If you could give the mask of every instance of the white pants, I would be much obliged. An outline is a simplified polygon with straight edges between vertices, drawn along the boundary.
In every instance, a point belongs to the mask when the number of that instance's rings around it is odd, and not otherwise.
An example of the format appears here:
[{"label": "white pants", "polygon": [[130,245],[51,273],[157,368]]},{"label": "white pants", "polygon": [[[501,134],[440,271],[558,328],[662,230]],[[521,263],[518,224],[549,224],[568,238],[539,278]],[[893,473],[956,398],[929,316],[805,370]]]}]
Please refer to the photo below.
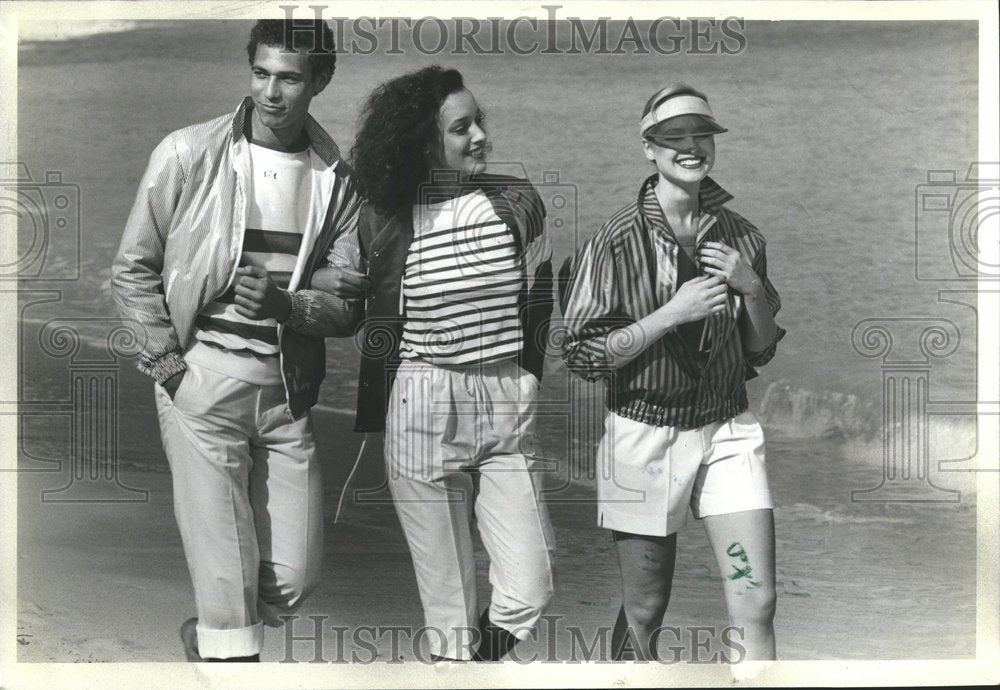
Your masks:
[{"label": "white pants", "polygon": [[411,552],[427,626],[430,654],[457,659],[471,659],[471,636],[479,621],[471,524],[474,516],[490,560],[489,580],[493,588],[489,615],[492,622],[522,639],[528,637],[554,592],[550,557],[555,544],[545,505],[539,498],[540,481],[534,425],[538,380],[511,361],[475,369],[454,370],[407,360],[400,366],[391,395],[386,426],[385,447],[389,484]]},{"label": "white pants", "polygon": [[189,362],[187,371],[173,401],[160,385],[155,386],[161,434],[173,477],[174,508],[194,588],[198,618],[197,635],[200,656],[207,658],[229,658],[259,654],[263,641],[262,622],[275,627],[281,623],[277,616],[293,611],[318,582],[323,546],[321,479],[309,415],[294,421],[288,411],[283,385],[252,385]]}]

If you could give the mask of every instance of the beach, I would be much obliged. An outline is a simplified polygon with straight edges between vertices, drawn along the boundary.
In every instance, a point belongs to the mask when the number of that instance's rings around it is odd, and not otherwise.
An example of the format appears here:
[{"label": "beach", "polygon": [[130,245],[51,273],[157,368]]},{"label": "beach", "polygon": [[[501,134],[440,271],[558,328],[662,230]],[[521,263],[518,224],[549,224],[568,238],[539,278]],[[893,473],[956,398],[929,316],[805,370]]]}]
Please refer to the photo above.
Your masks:
[{"label": "beach", "polygon": [[[968,473],[943,474],[960,500],[937,504],[888,504],[852,502],[850,491],[877,485],[878,444],[859,440],[778,438],[768,443],[769,476],[776,504],[778,606],[775,624],[780,658],[789,660],[973,658],[975,646],[975,496]],[[83,502],[108,489],[112,482],[75,482],[73,503],[59,502],[70,472],[23,460],[19,478],[18,659],[25,662],[166,662],[183,660],[176,629],[194,612],[191,588],[172,511],[170,477],[155,436],[147,433],[123,436],[117,483],[133,492],[118,495],[135,503]],[[421,644],[397,637],[373,632],[351,640],[359,626],[420,628],[422,618],[412,567],[402,532],[383,486],[380,439],[372,434],[337,524],[331,522],[362,437],[351,432],[351,416],[322,409],[314,416],[325,484],[326,552],[323,582],[288,629],[268,631],[262,658],[269,661],[316,661],[315,641],[290,642],[287,635],[307,637],[314,632],[312,616],[322,616],[321,661],[354,660],[358,663],[421,659]],[[596,526],[595,492],[586,480],[568,481],[565,466],[549,478],[549,507],[556,535],[556,595],[546,614],[555,618],[517,650],[521,658],[568,663],[603,658],[594,641],[609,634],[621,597],[614,546],[607,531]],[[684,639],[677,652],[664,651],[664,659],[718,659],[719,648],[697,649],[691,638],[698,628],[728,627],[718,571],[701,525],[692,518],[679,534],[676,573],[666,625],[679,628]],[[149,402],[152,393],[139,372],[121,369],[122,424],[126,429],[155,424]],[[46,458],[58,453],[51,439],[25,436],[24,442]],[[481,601],[488,601],[486,552],[477,549]]]},{"label": "beach", "polygon": [[[379,81],[434,61],[460,68],[487,113],[496,173],[521,167],[547,200],[556,267],[626,203],[649,172],[634,130],[645,96],[678,77],[704,88],[724,126],[714,178],[735,195],[733,206],[768,237],[768,271],[785,304],[777,319],[789,332],[776,357],[749,385],[750,400],[768,435],[767,465],[776,511],[778,603],[775,627],[780,660],[968,660],[976,654],[977,496],[972,462],[976,449],[976,303],[960,296],[961,279],[922,280],[918,267],[921,221],[913,203],[930,170],[952,170],[960,181],[977,154],[975,31],[968,24],[749,22],[746,50],[738,55],[490,55],[344,54],[329,90],[314,101],[313,114],[348,153],[361,100]],[[43,205],[64,192],[76,211],[66,232],[50,236],[36,276],[19,284],[19,417],[17,471],[17,660],[24,663],[182,662],[178,627],[196,612],[173,512],[170,476],[159,440],[151,382],[133,368],[136,345],[121,333],[110,290],[110,264],[150,150],[171,130],[233,111],[246,91],[245,21],[141,23],[115,34],[22,43],[18,53],[18,159],[36,182]],[[381,438],[370,435],[336,525],[332,518],[364,437],[352,431],[358,357],[351,339],[327,341],[327,378],[313,418],[324,475],[326,550],[323,582],[286,630],[267,630],[262,661],[327,661],[332,685],[356,665],[421,661],[421,611],[409,553],[383,483]],[[548,354],[542,388],[541,438],[550,466],[547,498],[556,536],[556,591],[545,626],[517,649],[522,659],[568,665],[605,655],[586,651],[614,622],[622,596],[610,533],[597,526],[592,456],[603,418],[600,388],[572,380],[555,352]],[[673,659],[719,665],[719,631],[728,626],[719,574],[701,524],[692,518],[679,534],[676,573],[666,624],[677,628]],[[920,413],[928,474],[893,476],[915,491],[908,501],[887,501],[871,490],[886,482],[887,461],[919,458],[883,442],[912,421]],[[921,382],[926,406],[902,409],[885,392],[891,377]],[[919,352],[902,365],[881,349],[878,333],[892,331],[889,344]],[[923,276],[955,273],[950,258],[932,254]],[[481,602],[488,601],[487,556],[476,547]],[[927,328],[944,334],[945,343],[931,356],[924,351]],[[101,428],[99,440],[81,438],[80,417]],[[663,663],[660,671],[666,684],[688,664]],[[32,237],[26,224],[18,233],[26,247]],[[692,637],[709,628],[707,648]]]}]

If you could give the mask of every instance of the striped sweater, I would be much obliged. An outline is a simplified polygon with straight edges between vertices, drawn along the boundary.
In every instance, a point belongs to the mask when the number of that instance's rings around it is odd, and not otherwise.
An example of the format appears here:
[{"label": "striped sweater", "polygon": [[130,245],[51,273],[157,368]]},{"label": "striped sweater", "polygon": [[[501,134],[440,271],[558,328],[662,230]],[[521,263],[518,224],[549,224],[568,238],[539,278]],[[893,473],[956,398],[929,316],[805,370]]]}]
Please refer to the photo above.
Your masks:
[{"label": "striped sweater", "polygon": [[441,203],[414,207],[414,237],[406,260],[403,282],[405,320],[400,355],[404,359],[421,359],[434,364],[467,365],[492,363],[515,357],[520,349],[522,335],[518,313],[518,299],[522,284],[522,270],[513,235],[493,209],[490,201],[480,189]]},{"label": "striped sweater", "polygon": [[[310,155],[308,149],[297,152],[280,151],[251,141],[251,197],[239,266],[258,266],[266,270],[279,288],[287,289],[299,255],[311,251],[311,243],[303,243],[303,228],[307,225],[312,193],[311,186]],[[236,310],[234,286],[206,306],[196,319],[195,338],[231,350],[248,350],[259,355],[273,355],[278,353],[278,323],[273,319],[254,320],[241,316]]]}]

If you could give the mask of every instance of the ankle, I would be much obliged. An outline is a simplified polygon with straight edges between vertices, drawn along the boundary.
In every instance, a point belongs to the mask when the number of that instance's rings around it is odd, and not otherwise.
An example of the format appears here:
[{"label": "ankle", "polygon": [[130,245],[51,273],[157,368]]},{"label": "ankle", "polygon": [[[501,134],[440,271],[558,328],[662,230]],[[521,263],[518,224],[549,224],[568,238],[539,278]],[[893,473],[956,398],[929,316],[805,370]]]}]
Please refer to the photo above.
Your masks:
[{"label": "ankle", "polygon": [[473,656],[473,661],[481,662],[486,661],[497,661],[507,655],[519,641],[511,632],[492,623],[489,618],[489,609],[487,608],[480,617],[480,625],[481,640],[477,651]]}]

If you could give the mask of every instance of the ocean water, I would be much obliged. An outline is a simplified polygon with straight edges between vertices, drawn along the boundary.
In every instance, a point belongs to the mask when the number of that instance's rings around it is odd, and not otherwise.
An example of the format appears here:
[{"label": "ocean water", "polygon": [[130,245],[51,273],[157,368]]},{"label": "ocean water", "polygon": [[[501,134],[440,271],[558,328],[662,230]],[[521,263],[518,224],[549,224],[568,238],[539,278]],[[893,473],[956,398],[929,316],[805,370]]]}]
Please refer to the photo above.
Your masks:
[{"label": "ocean water", "polygon": [[[360,103],[376,83],[434,61],[461,69],[487,115],[494,171],[520,171],[534,180],[548,203],[556,266],[569,256],[617,209],[630,202],[650,167],[639,150],[635,124],[647,95],[665,83],[682,79],[705,90],[728,133],[718,136],[714,178],[735,194],[730,206],[754,222],[768,238],[769,272],[785,303],[777,321],[789,331],[776,357],[749,386],[752,404],[771,433],[788,437],[864,439],[879,447],[882,430],[901,420],[883,422],[883,363],[853,331],[874,319],[888,330],[893,359],[926,360],[929,403],[960,401],[930,421],[942,448],[963,458],[975,441],[969,400],[975,400],[975,314],[966,295],[939,296],[940,290],[968,288],[967,282],[917,279],[918,250],[924,258],[922,278],[955,274],[946,244],[947,224],[922,212],[914,200],[929,171],[953,170],[961,182],[977,151],[976,26],[962,23],[749,22],[746,51],[735,55],[425,55],[410,48],[401,54],[341,55],[332,85],[313,102],[313,114],[348,152]],[[235,21],[138,24],[130,31],[19,44],[18,139],[21,170],[40,184],[37,193],[55,218],[54,198],[61,188],[80,203],[65,213],[69,223],[41,242],[34,226],[23,222],[19,234],[24,257],[42,253],[38,279],[21,282],[23,400],[47,400],[65,387],[64,367],[43,343],[65,321],[87,342],[104,348],[116,318],[109,286],[110,264],[150,150],[168,131],[233,110],[247,90],[248,69],[241,49],[249,24]],[[569,378],[557,355],[548,359],[542,395],[553,412],[541,421],[556,458],[572,457],[583,473],[601,421],[600,389]],[[350,415],[355,397],[357,355],[352,340],[328,340],[328,368],[319,409]],[[932,324],[945,330],[945,357],[923,357],[921,330]]]},{"label": "ocean water", "polygon": [[[975,399],[975,312],[957,295],[941,301],[939,290],[969,287],[957,280],[917,280],[918,243],[934,276],[954,273],[941,226],[930,225],[914,201],[930,170],[952,170],[961,181],[977,152],[977,41],[974,24],[949,23],[749,22],[746,52],[736,55],[588,55],[472,56],[405,54],[341,55],[332,86],[313,102],[313,115],[349,151],[360,102],[378,82],[429,63],[458,67],[487,114],[495,170],[524,169],[548,199],[557,266],[633,196],[650,169],[641,153],[635,126],[648,94],[674,80],[688,81],[706,92],[728,133],[718,137],[715,179],[736,195],[731,207],[754,222],[768,238],[769,272],[785,303],[777,321],[789,331],[774,361],[750,385],[752,404],[769,432],[769,472],[778,507],[779,577],[788,577],[784,605],[833,624],[834,631],[782,623],[792,658],[864,657],[869,651],[857,641],[895,633],[883,629],[894,617],[909,624],[907,635],[945,632],[941,656],[967,655],[974,630],[974,494],[965,463],[975,450],[974,419],[961,402]],[[94,360],[117,323],[108,281],[110,265],[149,153],[162,136],[177,128],[232,111],[246,92],[245,21],[144,24],[117,34],[20,44],[18,83],[18,159],[41,185],[43,204],[53,204],[58,189],[79,200],[79,218],[49,237],[40,278],[21,281],[21,340],[22,455],[31,458],[60,457],[70,431],[30,406],[68,398],[67,361]],[[904,358],[918,350],[924,325],[945,322],[954,352],[927,360],[930,401],[959,401],[930,419],[929,453],[941,504],[854,503],[851,492],[878,486],[886,452],[882,433],[902,422],[883,418],[883,360],[859,353],[851,332],[870,318],[883,321]],[[573,489],[591,486],[593,446],[601,431],[600,389],[569,379],[557,356],[547,361],[540,423],[547,453]],[[121,398],[141,402],[118,410],[121,462],[162,469],[150,394],[126,390]],[[357,357],[351,340],[331,340],[318,419],[353,414]],[[75,355],[52,345],[53,329],[64,323],[82,336]],[[563,536],[593,527],[592,505],[562,518]],[[35,233],[23,222],[19,238],[26,253],[38,252]],[[376,520],[363,511],[352,511],[346,522]],[[138,375],[121,375],[126,386],[147,385]],[[907,657],[903,646],[885,657]]]},{"label": "ocean water", "polygon": [[[568,256],[616,210],[629,202],[650,167],[641,154],[634,126],[647,95],[666,82],[683,79],[704,89],[729,133],[717,137],[718,159],[713,176],[736,196],[730,206],[754,222],[768,238],[769,274],[785,300],[779,322],[789,330],[778,357],[753,387],[758,400],[772,381],[783,380],[796,390],[879,396],[880,360],[860,356],[852,345],[851,330],[864,318],[933,317],[954,322],[962,342],[952,355],[934,361],[934,396],[970,400],[975,384],[974,313],[968,306],[938,301],[938,290],[962,285],[915,280],[915,194],[930,170],[956,170],[960,181],[976,154],[976,35],[968,24],[751,22],[746,27],[747,50],[739,55],[598,55],[468,56],[405,54],[342,55],[331,87],[314,101],[313,114],[349,150],[360,101],[377,82],[433,61],[460,68],[487,114],[496,171],[521,167],[541,187],[560,226],[552,228],[557,263]],[[67,284],[59,301],[25,311],[25,319],[38,320],[60,313],[114,316],[108,281],[110,261],[150,150],[170,130],[232,110],[245,92],[248,73],[240,51],[247,28],[244,22],[197,22],[56,42],[22,42],[19,59],[19,157],[37,181],[53,170],[80,190],[80,279]],[[332,343],[327,405],[351,399],[353,360],[339,343]],[[47,260],[50,274],[67,275],[76,257],[58,245]],[[561,211],[551,207],[556,195],[568,200]],[[42,280],[23,287],[49,287]]]}]

